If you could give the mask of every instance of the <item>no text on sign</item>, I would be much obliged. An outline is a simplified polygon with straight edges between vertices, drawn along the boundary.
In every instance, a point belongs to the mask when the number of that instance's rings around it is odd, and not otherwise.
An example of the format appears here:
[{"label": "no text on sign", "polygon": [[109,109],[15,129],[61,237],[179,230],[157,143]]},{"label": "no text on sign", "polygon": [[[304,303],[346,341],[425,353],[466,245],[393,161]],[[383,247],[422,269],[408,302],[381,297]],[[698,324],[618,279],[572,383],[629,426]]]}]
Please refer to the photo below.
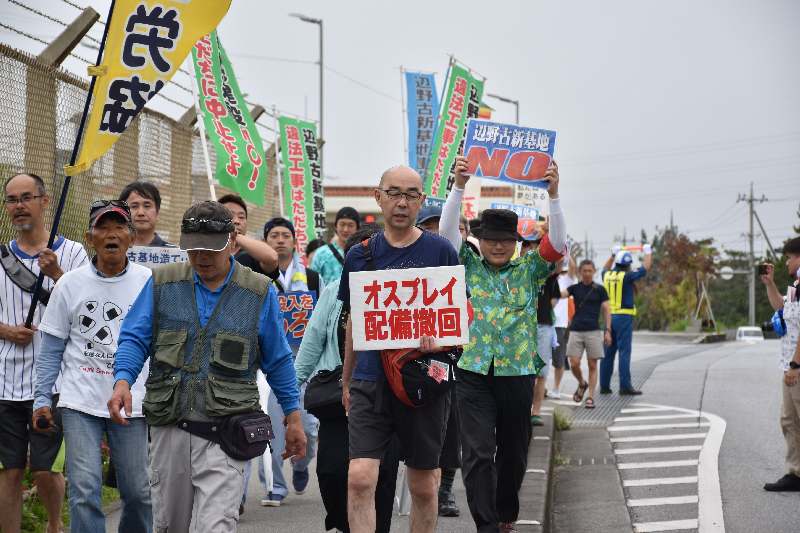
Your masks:
[{"label": "no text on sign", "polygon": [[422,335],[435,337],[439,346],[463,345],[469,343],[469,329],[464,266],[457,266],[355,272],[350,274],[349,280],[354,349],[359,351],[419,347]]}]

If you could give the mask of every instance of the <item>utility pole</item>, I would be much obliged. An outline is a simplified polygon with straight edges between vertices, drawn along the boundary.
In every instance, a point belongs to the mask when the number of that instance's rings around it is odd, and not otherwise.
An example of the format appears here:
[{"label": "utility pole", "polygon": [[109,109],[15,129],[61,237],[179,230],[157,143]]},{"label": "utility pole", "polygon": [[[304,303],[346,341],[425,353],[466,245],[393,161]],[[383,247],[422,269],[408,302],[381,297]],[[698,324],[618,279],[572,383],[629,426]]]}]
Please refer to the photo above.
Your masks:
[{"label": "utility pole", "polygon": [[749,303],[748,324],[755,327],[755,265],[754,242],[754,221],[755,217],[754,204],[756,202],[761,203],[767,201],[767,198],[762,194],[761,198],[755,198],[753,182],[751,182],[749,196],[740,194],[736,202],[747,202],[749,214],[749,231],[747,235],[749,248],[748,261],[748,283]]}]

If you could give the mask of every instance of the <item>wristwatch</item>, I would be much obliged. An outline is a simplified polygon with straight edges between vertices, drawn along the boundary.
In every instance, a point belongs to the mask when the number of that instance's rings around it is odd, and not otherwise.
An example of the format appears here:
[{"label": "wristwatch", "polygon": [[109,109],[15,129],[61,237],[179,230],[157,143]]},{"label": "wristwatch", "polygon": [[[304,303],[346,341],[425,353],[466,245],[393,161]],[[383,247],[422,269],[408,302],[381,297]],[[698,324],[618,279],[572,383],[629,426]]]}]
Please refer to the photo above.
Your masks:
[{"label": "wristwatch", "polygon": [[789,362],[789,367],[792,369],[800,369],[800,364],[792,360],[792,361]]}]

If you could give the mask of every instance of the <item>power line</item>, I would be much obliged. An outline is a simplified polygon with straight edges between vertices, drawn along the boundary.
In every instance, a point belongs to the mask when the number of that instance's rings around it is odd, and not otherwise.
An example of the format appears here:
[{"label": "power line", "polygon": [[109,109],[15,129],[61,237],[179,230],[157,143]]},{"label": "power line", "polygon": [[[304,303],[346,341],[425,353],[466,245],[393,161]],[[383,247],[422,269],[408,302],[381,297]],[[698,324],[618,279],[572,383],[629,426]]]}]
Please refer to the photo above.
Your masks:
[{"label": "power line", "polygon": [[232,53],[229,55],[241,57],[247,59],[260,60],[264,61],[288,63],[299,64],[318,64],[318,61],[288,58],[273,56],[266,56],[254,54],[240,53]]},{"label": "power line", "polygon": [[336,70],[326,65],[324,69],[347,80],[367,90],[396,102],[400,103],[402,101],[396,97],[373,87],[350,76]]}]

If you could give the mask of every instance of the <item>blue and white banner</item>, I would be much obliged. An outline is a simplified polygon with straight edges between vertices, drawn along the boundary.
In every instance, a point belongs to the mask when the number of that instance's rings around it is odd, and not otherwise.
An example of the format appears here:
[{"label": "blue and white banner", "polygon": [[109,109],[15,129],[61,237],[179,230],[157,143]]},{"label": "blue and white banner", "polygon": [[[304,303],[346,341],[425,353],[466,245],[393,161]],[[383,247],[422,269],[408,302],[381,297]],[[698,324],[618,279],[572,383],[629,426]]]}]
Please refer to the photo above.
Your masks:
[{"label": "blue and white banner", "polygon": [[529,219],[538,220],[539,214],[538,208],[521,205],[506,203],[491,203],[491,209],[501,209],[513,211],[521,219]]},{"label": "blue and white banner", "polygon": [[424,179],[429,163],[433,141],[437,123],[439,110],[439,102],[433,74],[410,72],[405,72],[407,91],[408,139],[409,166],[417,171]]}]

